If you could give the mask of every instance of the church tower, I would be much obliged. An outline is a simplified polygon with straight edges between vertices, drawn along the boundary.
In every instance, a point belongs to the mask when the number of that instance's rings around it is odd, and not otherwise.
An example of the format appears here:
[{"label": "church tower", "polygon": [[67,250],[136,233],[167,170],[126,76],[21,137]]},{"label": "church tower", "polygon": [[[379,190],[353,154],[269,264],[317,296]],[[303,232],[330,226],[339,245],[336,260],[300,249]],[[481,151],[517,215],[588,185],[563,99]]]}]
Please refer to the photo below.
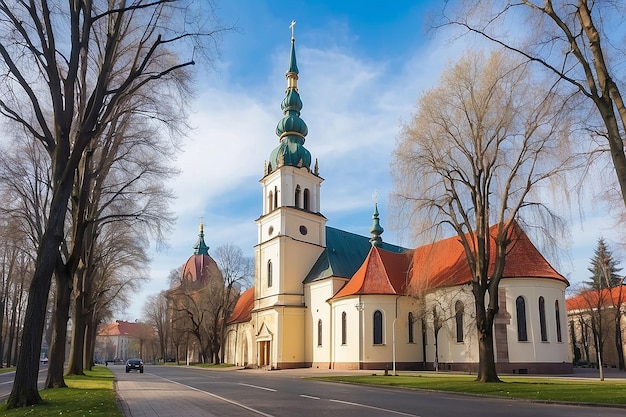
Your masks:
[{"label": "church tower", "polygon": [[280,143],[271,153],[265,165],[261,182],[263,198],[262,214],[256,221],[258,228],[258,243],[255,248],[255,301],[252,316],[255,328],[257,366],[275,368],[292,368],[305,366],[305,313],[303,280],[326,246],[325,218],[320,212],[320,190],[323,179],[319,176],[317,162],[311,169],[311,154],[304,146],[308,130],[306,123],[300,117],[302,102],[298,90],[298,71],[296,60],[294,29],[295,22],[292,22],[291,50],[288,69],[286,74],[287,84],[286,95],[281,105],[284,116],[275,129]]}]

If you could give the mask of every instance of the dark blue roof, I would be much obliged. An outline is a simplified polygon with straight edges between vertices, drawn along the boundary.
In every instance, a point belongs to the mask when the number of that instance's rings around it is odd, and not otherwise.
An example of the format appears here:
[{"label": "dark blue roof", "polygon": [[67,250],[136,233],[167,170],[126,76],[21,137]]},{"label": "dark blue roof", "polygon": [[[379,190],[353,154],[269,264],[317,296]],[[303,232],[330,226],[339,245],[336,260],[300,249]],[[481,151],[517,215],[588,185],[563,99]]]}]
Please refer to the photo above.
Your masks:
[{"label": "dark blue roof", "polygon": [[[370,238],[331,227],[326,227],[326,247],[306,277],[303,282],[308,283],[333,276],[340,277],[351,278],[364,261],[371,248]],[[392,252],[400,253],[405,251],[406,249],[402,247],[382,242],[380,248]]]}]

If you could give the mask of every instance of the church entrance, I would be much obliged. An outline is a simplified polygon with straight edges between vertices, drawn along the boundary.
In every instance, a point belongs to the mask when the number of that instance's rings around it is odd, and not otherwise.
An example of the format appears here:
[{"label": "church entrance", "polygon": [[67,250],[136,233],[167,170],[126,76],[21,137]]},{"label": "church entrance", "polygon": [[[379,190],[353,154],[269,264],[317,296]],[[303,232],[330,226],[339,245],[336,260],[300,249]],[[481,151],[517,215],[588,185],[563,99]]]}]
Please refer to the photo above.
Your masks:
[{"label": "church entrance", "polygon": [[271,350],[271,346],[270,341],[260,341],[259,344],[259,348],[258,353],[259,351],[258,365],[261,367],[265,366],[269,366],[271,363],[270,354]]}]

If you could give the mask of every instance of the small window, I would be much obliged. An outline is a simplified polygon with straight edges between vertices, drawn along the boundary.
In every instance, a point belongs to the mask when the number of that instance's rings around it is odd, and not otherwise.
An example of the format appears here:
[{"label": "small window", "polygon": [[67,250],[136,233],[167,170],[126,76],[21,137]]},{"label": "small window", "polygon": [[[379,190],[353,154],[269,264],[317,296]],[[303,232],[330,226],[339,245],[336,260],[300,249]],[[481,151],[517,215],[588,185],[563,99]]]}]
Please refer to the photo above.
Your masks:
[{"label": "small window", "polygon": [[414,320],[413,313],[409,311],[408,316],[408,342],[410,343],[414,343]]},{"label": "small window", "polygon": [[341,321],[341,341],[342,345],[346,345],[347,343],[347,316],[346,312],[342,312]]},{"label": "small window", "polygon": [[295,207],[300,208],[301,208],[300,202],[301,190],[300,185],[297,185],[295,191],[294,199],[294,203]]},{"label": "small window", "polygon": [[304,195],[303,209],[309,211],[310,209],[310,193],[309,189],[306,189],[305,187],[303,197]]},{"label": "small window", "polygon": [[268,211],[273,211],[274,209],[274,195],[272,191],[270,191],[268,197]]},{"label": "small window", "polygon": [[272,267],[272,263],[270,259],[267,264],[267,283],[268,287],[272,287],[273,282],[273,278],[272,274],[273,272]]},{"label": "small window", "polygon": [[383,344],[383,333],[382,312],[379,310],[375,310],[373,317],[373,345],[379,345]]},{"label": "small window", "polygon": [[547,334],[546,322],[545,305],[545,301],[543,297],[539,297],[538,303],[539,313],[540,327],[541,337],[541,341],[545,342],[548,341]]},{"label": "small window", "polygon": [[456,341],[460,343],[464,341],[464,322],[463,324],[464,307],[463,303],[459,300],[455,304],[455,309],[456,331]]},{"label": "small window", "polygon": [[527,333],[526,312],[525,301],[523,297],[519,296],[516,300],[517,329],[518,335],[518,341],[528,341]]},{"label": "small window", "polygon": [[557,342],[562,342],[562,335],[561,328],[560,313],[559,304],[558,300],[555,300],[555,316],[556,324]]},{"label": "small window", "polygon": [[274,209],[278,208],[278,190],[276,186],[274,188]]},{"label": "small window", "polygon": [[317,345],[319,347],[323,346],[322,345],[322,319],[318,320]]}]

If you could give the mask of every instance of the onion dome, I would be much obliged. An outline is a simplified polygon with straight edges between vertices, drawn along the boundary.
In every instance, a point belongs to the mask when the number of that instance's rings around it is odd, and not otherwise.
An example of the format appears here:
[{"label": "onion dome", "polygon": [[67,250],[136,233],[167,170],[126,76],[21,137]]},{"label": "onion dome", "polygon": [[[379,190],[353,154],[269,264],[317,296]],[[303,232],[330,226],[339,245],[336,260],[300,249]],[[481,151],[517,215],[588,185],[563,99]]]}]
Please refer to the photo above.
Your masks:
[{"label": "onion dome", "polygon": [[290,166],[303,167],[310,170],[311,160],[310,152],[304,146],[305,138],[308,133],[308,128],[305,122],[300,117],[300,112],[303,106],[298,91],[297,83],[299,71],[297,67],[295,49],[295,39],[293,33],[294,21],[291,25],[292,31],[290,61],[286,75],[287,81],[286,95],[281,104],[284,116],[278,123],[276,129],[276,133],[279,138],[280,144],[272,151],[269,161],[268,173],[279,167],[285,165]]},{"label": "onion dome", "polygon": [[204,285],[209,281],[210,277],[217,276],[219,277],[221,274],[216,263],[208,253],[209,248],[204,239],[203,223],[201,221],[199,228],[199,235],[197,243],[194,246],[194,253],[183,266],[181,272],[181,282],[190,283],[195,283],[198,285]]},{"label": "onion dome", "polygon": [[371,236],[370,241],[372,245],[378,247],[382,246],[382,239],[381,234],[385,231],[380,224],[379,217],[379,213],[377,209],[377,204],[376,202],[374,212],[372,217],[373,221],[372,222],[372,226],[370,230]]}]

